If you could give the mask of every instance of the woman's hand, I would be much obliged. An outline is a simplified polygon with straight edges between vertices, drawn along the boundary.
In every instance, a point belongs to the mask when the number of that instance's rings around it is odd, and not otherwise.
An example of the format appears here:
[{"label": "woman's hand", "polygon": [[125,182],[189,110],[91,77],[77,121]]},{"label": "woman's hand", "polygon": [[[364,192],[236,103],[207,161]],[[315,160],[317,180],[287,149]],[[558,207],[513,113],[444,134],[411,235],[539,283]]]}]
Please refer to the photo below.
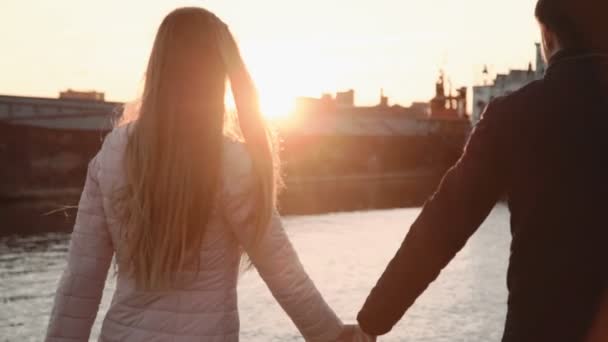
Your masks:
[{"label": "woman's hand", "polygon": [[349,325],[344,325],[342,332],[338,338],[337,342],[375,342],[377,337],[371,336],[362,331],[358,325],[353,325],[347,324]]},{"label": "woman's hand", "polygon": [[217,32],[217,39],[218,49],[225,66],[228,75],[232,76],[234,72],[238,71],[243,69],[243,61],[237,44],[233,36],[228,27],[224,23],[220,23]]},{"label": "woman's hand", "polygon": [[239,113],[239,120],[242,125],[245,120],[252,115],[260,115],[258,94],[254,83],[246,67],[235,39],[226,24],[220,23],[217,29],[217,43],[227,74],[229,78],[236,106]]}]

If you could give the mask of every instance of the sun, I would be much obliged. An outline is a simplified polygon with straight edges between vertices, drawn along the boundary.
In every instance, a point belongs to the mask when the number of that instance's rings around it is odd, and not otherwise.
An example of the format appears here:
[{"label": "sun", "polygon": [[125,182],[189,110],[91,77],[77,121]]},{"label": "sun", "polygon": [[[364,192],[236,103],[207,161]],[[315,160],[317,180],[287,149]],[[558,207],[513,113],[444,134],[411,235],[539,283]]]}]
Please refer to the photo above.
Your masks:
[{"label": "sun", "polygon": [[259,87],[261,111],[267,120],[283,120],[288,118],[294,109],[295,95],[277,88],[279,87],[264,87],[261,84]]},{"label": "sun", "polygon": [[331,76],[337,66],[328,64],[326,60],[314,52],[315,48],[308,48],[297,45],[291,45],[287,42],[281,41],[250,42],[241,45],[243,56],[258,90],[261,109],[266,119],[270,121],[292,121],[297,97],[302,96],[315,96],[322,93],[324,89],[334,89],[327,84],[335,83]]},{"label": "sun", "polygon": [[266,119],[274,121],[287,119],[294,110],[296,97],[298,96],[297,92],[289,83],[285,78],[285,76],[268,62],[262,63],[252,63],[252,74],[258,90],[260,104],[261,110]]},{"label": "sun", "polygon": [[[297,95],[283,88],[274,85],[276,84],[271,76],[261,79],[256,79],[256,86],[258,90],[260,106],[260,109],[265,119],[269,121],[284,121],[290,118],[290,116],[295,112],[295,103]],[[228,109],[235,110],[236,108],[231,89],[227,88],[226,97],[225,102]]]},{"label": "sun", "polygon": [[284,51],[282,44],[278,44],[266,42],[255,44],[245,44],[241,45],[244,54],[244,58],[255,83],[258,91],[261,110],[265,118],[270,121],[283,121],[289,118],[295,108],[295,102],[298,95],[298,88],[294,86],[294,74],[289,66],[284,64],[282,59],[270,58],[267,56],[281,56]]}]

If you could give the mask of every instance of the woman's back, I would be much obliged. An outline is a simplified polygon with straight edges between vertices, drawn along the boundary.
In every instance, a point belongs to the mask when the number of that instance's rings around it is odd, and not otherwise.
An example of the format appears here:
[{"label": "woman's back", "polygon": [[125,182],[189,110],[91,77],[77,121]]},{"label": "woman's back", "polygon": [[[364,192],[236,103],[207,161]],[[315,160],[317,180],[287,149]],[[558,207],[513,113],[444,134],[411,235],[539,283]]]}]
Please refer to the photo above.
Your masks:
[{"label": "woman's back", "polygon": [[[171,291],[158,292],[137,290],[134,279],[124,272],[118,271],[116,290],[111,306],[103,324],[102,337],[108,335],[108,340],[113,340],[127,332],[126,340],[147,340],[159,334],[184,335],[184,341],[188,340],[188,336],[204,336],[211,341],[215,336],[219,341],[231,337],[236,341],[238,334],[238,321],[236,287],[240,262],[240,250],[239,243],[224,219],[221,205],[216,203],[208,224],[200,253],[200,264],[189,265],[186,269],[176,276],[176,284]],[[124,186],[125,179],[123,158],[127,140],[127,127],[116,129],[109,137],[98,157],[100,166],[99,181],[110,234],[117,258],[124,258],[119,247],[124,243],[120,229],[125,226],[117,219],[118,215],[114,211],[111,197],[115,190]],[[223,159],[233,167],[247,168],[241,161],[247,161],[248,156],[241,144],[225,139]]]},{"label": "woman's back", "polygon": [[[275,213],[267,233],[257,240],[255,227],[250,221],[254,198],[252,194],[254,179],[249,154],[242,143],[224,139],[222,156],[221,183],[200,251],[200,263],[193,263],[175,275],[173,286],[167,291],[145,291],[137,288],[133,276],[118,267],[117,284],[110,308],[104,319],[100,341],[238,341],[239,327],[236,290],[242,250],[247,251],[253,263],[275,297],[308,340],[327,341],[334,340],[341,330],[341,323],[324,301],[305,272],[282,227],[280,219]],[[116,213],[111,195],[125,183],[125,174],[122,161],[128,136],[128,126],[122,126],[109,134],[102,149],[90,164],[88,178],[79,207],[79,212],[71,243],[67,270],[62,277],[46,341],[87,340],[97,311],[108,268],[114,254],[119,265],[125,256],[121,248],[124,244],[124,225]]]}]

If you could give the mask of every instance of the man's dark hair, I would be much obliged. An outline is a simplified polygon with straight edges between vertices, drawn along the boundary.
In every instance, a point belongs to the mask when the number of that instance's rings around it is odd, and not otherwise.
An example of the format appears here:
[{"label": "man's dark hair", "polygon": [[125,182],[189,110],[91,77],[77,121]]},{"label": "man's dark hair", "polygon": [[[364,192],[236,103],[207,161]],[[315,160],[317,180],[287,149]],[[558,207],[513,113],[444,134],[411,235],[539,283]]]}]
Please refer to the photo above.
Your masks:
[{"label": "man's dark hair", "polygon": [[605,19],[608,14],[608,0],[539,0],[536,7],[535,14],[538,21],[551,31],[555,33],[561,45],[565,48],[584,48],[598,50],[608,50],[608,20]]}]

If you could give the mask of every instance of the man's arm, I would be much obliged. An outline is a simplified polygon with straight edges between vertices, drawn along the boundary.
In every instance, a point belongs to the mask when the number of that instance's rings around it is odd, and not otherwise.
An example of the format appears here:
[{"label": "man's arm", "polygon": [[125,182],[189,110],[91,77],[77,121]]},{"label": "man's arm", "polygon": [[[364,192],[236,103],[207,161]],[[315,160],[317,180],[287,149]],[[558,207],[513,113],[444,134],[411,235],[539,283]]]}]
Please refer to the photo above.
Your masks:
[{"label": "man's arm", "polygon": [[358,321],[362,329],[369,334],[381,335],[390,331],[416,299],[438,275],[485,219],[505,190],[505,166],[504,130],[509,129],[499,122],[505,118],[498,111],[495,104],[491,104],[486,110],[481,120],[472,132],[462,157],[445,175],[437,191],[425,205],[420,215],[412,226],[402,245],[371,292],[358,316]]}]

